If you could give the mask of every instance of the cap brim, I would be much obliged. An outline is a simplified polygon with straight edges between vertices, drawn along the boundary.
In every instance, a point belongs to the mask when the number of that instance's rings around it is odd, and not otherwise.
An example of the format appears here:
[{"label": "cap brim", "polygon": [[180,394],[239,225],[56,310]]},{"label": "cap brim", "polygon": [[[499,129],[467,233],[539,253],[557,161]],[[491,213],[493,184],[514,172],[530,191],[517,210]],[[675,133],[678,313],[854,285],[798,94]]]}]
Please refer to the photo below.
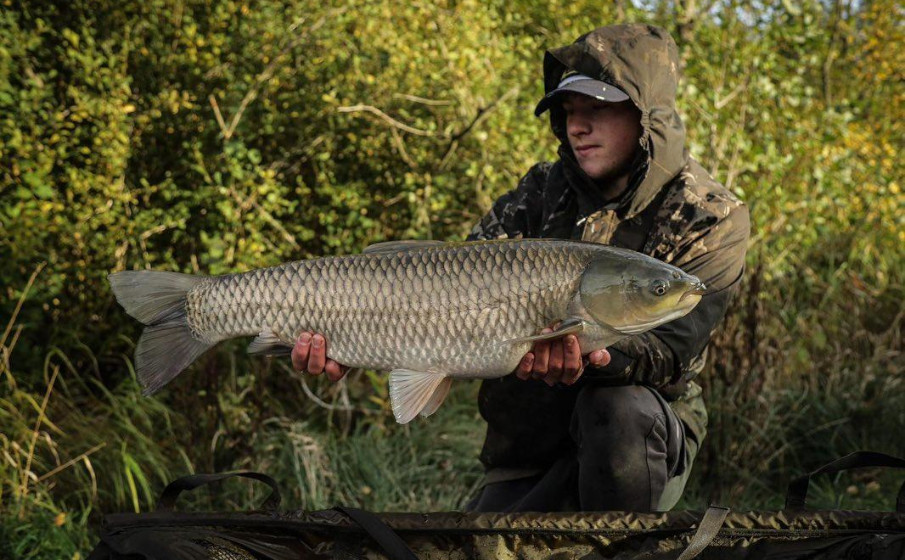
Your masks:
[{"label": "cap brim", "polygon": [[567,92],[583,94],[602,101],[609,102],[620,102],[631,99],[626,93],[612,85],[598,80],[589,79],[585,80],[578,80],[556,89],[546,94],[536,107],[534,115],[539,116],[548,109],[553,104],[556,97]]}]

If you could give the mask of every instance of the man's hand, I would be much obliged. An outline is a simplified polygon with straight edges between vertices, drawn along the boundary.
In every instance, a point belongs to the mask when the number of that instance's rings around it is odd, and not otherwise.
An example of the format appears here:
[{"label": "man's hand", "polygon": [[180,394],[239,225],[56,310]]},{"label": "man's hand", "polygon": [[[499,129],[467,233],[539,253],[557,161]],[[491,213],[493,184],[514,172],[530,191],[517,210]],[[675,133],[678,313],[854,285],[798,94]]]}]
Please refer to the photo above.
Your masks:
[{"label": "man's hand", "polygon": [[309,332],[301,332],[291,352],[291,359],[293,368],[298,371],[318,375],[326,372],[328,377],[332,381],[337,381],[344,377],[349,368],[339,364],[334,360],[327,358],[327,341],[323,335]]},{"label": "man's hand", "polygon": [[[532,349],[523,357],[515,372],[520,379],[525,380],[532,378],[541,379],[551,387],[560,381],[566,385],[572,385],[581,377],[585,366],[580,346],[576,336],[571,334],[562,338],[549,341],[537,341]],[[601,367],[607,365],[611,358],[609,353],[605,350],[597,350],[588,354],[588,361],[590,365]],[[545,328],[541,334],[552,332],[552,328]]]}]

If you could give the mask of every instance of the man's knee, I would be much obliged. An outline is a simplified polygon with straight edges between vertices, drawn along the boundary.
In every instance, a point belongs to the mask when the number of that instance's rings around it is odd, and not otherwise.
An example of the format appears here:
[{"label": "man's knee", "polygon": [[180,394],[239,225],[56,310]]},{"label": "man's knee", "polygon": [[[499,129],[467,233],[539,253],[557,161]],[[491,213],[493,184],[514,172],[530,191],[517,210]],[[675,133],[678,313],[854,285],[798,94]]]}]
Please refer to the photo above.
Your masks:
[{"label": "man's knee", "polygon": [[657,421],[665,425],[665,420],[661,404],[648,388],[636,385],[624,386],[598,386],[590,385],[582,389],[578,397],[572,420],[572,436],[579,442],[588,438],[601,437],[609,439],[617,435],[628,437],[635,435],[641,437],[641,441],[648,436]]},{"label": "man's knee", "polygon": [[680,446],[679,438],[670,434],[672,418],[667,406],[651,389],[640,386],[610,387],[589,385],[579,393],[572,419],[572,436],[576,444],[579,467],[579,490],[582,507],[597,509],[627,509],[641,511],[652,511],[658,508],[664,487],[677,466]]}]

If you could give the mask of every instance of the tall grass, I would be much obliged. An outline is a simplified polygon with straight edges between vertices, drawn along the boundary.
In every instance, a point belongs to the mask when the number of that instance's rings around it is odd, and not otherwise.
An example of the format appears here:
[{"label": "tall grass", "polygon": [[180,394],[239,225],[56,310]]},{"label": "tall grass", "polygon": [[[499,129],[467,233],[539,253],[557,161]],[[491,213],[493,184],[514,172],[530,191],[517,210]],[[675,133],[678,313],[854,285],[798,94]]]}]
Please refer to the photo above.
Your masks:
[{"label": "tall grass", "polygon": [[439,411],[428,421],[399,426],[384,416],[379,419],[362,418],[345,433],[337,425],[334,429],[319,427],[315,423],[291,417],[274,417],[267,421],[265,429],[255,435],[257,456],[237,458],[239,466],[269,472],[284,484],[291,506],[310,510],[328,508],[340,504],[353,505],[375,511],[429,511],[461,508],[480,478],[481,470],[476,458],[483,438],[482,427],[476,417],[476,383],[458,383]]},{"label": "tall grass", "polygon": [[[64,353],[54,348],[45,357],[42,387],[21,386],[15,367],[14,350],[23,326],[16,323],[17,316],[42,268],[42,264],[35,271],[25,288],[0,340],[0,459],[0,558],[76,558],[90,546],[89,526],[96,527],[100,512],[126,508],[135,511],[146,510],[153,502],[161,483],[169,479],[180,458],[179,450],[162,446],[160,439],[172,435],[177,417],[158,401],[141,398],[134,377],[109,390],[95,372],[77,371]],[[31,380],[37,376],[20,376]]]}]

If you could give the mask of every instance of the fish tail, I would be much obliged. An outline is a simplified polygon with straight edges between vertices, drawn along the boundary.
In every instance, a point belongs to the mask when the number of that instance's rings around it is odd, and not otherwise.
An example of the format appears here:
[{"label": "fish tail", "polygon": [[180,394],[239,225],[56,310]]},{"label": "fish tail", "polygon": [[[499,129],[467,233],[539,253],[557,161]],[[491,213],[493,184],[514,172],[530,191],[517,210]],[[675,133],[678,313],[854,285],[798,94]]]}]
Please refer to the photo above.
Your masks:
[{"label": "fish tail", "polygon": [[145,395],[153,394],[173,379],[203,353],[215,344],[198,340],[193,334],[186,317],[186,295],[195,286],[203,281],[205,277],[162,271],[143,270],[115,272],[109,275],[108,279],[117,300],[127,313],[146,325],[137,345],[135,357],[136,373]]}]

